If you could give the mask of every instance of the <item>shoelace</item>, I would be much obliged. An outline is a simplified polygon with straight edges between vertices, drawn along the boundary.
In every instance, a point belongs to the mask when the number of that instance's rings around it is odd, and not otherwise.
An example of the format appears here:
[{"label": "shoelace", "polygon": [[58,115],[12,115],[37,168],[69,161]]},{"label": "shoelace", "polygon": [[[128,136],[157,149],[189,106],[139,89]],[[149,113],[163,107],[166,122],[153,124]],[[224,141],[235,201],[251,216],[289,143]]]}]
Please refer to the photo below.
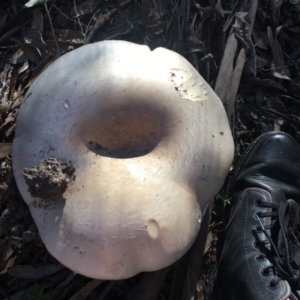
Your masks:
[{"label": "shoelace", "polygon": [[[258,200],[257,205],[261,207],[273,209],[269,212],[261,212],[257,213],[257,218],[260,224],[260,230],[264,233],[268,240],[260,241],[263,245],[270,244],[270,260],[274,265],[265,269],[264,272],[269,273],[274,267],[275,274],[279,275],[271,281],[270,286],[275,288],[281,279],[288,281],[293,291],[299,289],[300,277],[300,244],[296,236],[296,229],[299,218],[299,206],[294,200],[282,201],[281,202],[280,206],[270,203]],[[264,225],[261,219],[271,217],[272,221],[270,225]]]}]

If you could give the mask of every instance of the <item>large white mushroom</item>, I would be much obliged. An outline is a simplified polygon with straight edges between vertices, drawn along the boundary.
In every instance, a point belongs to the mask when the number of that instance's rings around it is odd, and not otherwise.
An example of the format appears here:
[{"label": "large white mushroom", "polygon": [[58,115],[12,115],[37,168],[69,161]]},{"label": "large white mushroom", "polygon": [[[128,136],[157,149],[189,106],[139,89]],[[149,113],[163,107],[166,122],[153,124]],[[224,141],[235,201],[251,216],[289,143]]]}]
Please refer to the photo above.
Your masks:
[{"label": "large white mushroom", "polygon": [[192,245],[201,225],[202,216],[210,201],[222,185],[233,158],[233,142],[226,114],[220,100],[210,87],[188,61],[178,54],[162,48],[151,51],[148,47],[123,41],[105,41],[84,46],[65,55],[56,61],[41,74],[30,88],[18,115],[16,133],[13,149],[13,168],[18,187],[32,214],[42,239],[50,253],[62,263],[74,271],[90,277],[104,279],[118,279],[130,277],[142,271],[153,271],[168,266],[181,257]]}]

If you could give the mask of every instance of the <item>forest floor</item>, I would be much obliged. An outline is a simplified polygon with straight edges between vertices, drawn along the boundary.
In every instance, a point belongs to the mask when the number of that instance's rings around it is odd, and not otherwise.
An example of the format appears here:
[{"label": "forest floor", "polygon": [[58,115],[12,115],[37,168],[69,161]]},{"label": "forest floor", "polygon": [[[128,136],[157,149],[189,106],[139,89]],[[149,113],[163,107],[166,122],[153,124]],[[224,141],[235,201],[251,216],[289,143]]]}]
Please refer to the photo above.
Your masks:
[{"label": "forest floor", "polygon": [[[230,123],[235,144],[235,156],[233,167],[245,148],[262,133],[274,130],[288,132],[300,143],[300,0],[271,0],[267,1],[249,0],[138,0],[52,0],[45,3],[41,0],[31,0],[27,6],[25,0],[1,0],[0,5],[0,212],[0,299],[33,300],[99,299],[118,300],[132,299],[133,292],[142,280],[143,273],[123,281],[104,281],[92,279],[74,273],[57,262],[47,251],[41,240],[28,208],[19,194],[12,171],[12,149],[17,115],[27,90],[42,71],[60,56],[86,44],[104,40],[117,39],[148,45],[151,49],[165,47],[183,55],[212,87],[223,101]],[[231,204],[227,181],[215,200],[206,246],[201,268],[202,272],[197,284],[194,300],[206,300],[212,270],[216,262],[218,237],[224,227]],[[165,274],[158,293],[152,300],[189,300],[174,295],[174,276],[176,269],[176,262]]]}]

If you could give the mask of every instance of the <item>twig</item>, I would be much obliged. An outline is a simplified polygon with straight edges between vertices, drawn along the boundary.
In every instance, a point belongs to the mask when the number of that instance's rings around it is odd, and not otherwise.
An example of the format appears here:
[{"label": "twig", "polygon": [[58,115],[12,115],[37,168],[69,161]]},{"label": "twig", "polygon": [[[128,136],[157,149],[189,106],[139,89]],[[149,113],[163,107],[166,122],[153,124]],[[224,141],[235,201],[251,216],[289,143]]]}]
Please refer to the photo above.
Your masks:
[{"label": "twig", "polygon": [[206,211],[204,215],[201,223],[201,227],[198,235],[194,243],[190,249],[188,253],[188,258],[187,262],[186,275],[184,279],[182,295],[180,300],[189,300],[194,299],[194,297],[196,290],[197,283],[200,277],[201,273],[201,268],[203,256],[205,249],[206,241],[208,233],[211,213],[212,209],[213,201],[211,201],[209,206]]},{"label": "twig", "polygon": [[100,15],[99,19],[98,19],[89,33],[86,39],[86,43],[90,43],[92,39],[96,33],[103,25],[106,21],[107,21],[118,12],[117,8],[115,8],[103,15]]},{"label": "twig", "polygon": [[100,295],[98,296],[96,300],[104,300],[109,292],[110,292],[113,287],[114,287],[115,283],[114,281],[108,281],[106,286],[105,287],[102,291]]},{"label": "twig", "polygon": [[51,29],[55,44],[57,49],[57,53],[60,54],[59,46],[58,45],[54,30],[53,26],[52,21],[49,10],[48,11],[48,7],[45,1],[44,3],[45,9],[47,13],[48,16]]},{"label": "twig", "polygon": [[67,19],[76,23],[79,23],[75,21],[74,18],[69,17],[63,12],[54,4],[53,3],[53,7],[63,16]]},{"label": "twig", "polygon": [[0,37],[0,45],[3,45],[9,38],[13,36],[20,31],[24,27],[32,21],[30,20],[28,20],[26,21],[18,26],[17,26]]},{"label": "twig", "polygon": [[129,294],[126,298],[126,300],[134,300],[138,299],[149,300],[156,300],[158,296],[158,294],[161,288],[169,269],[169,267],[153,272],[146,272],[142,274],[142,277],[140,282],[131,290]]},{"label": "twig", "polygon": [[75,13],[76,15],[76,17],[78,21],[80,28],[81,31],[83,35],[84,41],[86,44],[86,32],[83,31],[83,29],[81,21],[80,21],[78,13],[76,4],[75,0],[73,0]]}]

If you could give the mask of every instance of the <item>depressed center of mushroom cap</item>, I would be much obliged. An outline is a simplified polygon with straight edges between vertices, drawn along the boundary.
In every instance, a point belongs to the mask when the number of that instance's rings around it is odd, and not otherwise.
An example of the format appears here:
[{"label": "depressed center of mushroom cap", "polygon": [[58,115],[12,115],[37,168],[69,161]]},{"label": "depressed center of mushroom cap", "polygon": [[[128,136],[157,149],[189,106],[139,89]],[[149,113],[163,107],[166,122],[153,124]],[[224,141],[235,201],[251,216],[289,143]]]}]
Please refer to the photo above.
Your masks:
[{"label": "depressed center of mushroom cap", "polygon": [[[106,41],[82,47],[65,55],[53,63],[34,83],[28,92],[19,113],[13,152],[13,164],[15,177],[21,194],[28,205],[38,227],[41,237],[50,253],[75,272],[94,278],[117,279],[129,277],[143,271],[153,271],[171,264],[188,250],[198,233],[202,212],[222,185],[233,157],[233,143],[226,114],[220,101],[209,86],[187,61],[177,54],[162,48],[150,51],[147,47],[120,41]],[[75,180],[70,181],[63,195],[64,201],[51,201],[51,207],[37,204],[46,201],[31,196],[23,174],[24,168],[32,168],[52,156],[60,162],[70,161],[75,169]]]}]

